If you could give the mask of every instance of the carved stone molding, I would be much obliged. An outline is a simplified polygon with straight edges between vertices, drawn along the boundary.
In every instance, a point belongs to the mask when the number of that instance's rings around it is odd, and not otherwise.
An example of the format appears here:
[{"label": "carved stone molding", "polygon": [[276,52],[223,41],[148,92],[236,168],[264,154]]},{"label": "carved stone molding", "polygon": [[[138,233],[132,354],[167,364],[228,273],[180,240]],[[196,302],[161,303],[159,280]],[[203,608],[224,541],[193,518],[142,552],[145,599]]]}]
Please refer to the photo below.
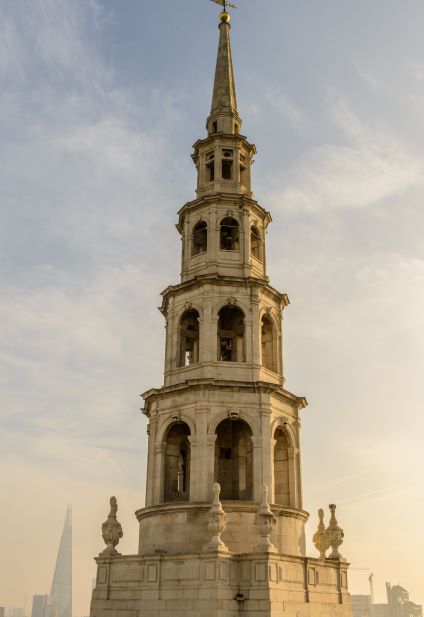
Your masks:
[{"label": "carved stone molding", "polygon": [[272,512],[268,500],[268,487],[265,483],[262,488],[261,504],[259,509],[255,518],[255,525],[260,536],[262,537],[255,550],[259,552],[278,552],[274,546],[270,541],[269,537],[276,523],[276,517]]},{"label": "carved stone molding", "polygon": [[118,507],[116,497],[110,497],[110,512],[106,521],[102,525],[102,536],[107,548],[100,554],[103,556],[117,556],[121,554],[115,548],[123,536],[122,526],[117,520],[117,516],[116,516]]},{"label": "carved stone molding", "polygon": [[240,418],[240,410],[238,410],[232,407],[228,407],[227,409],[228,417],[230,420],[239,420]]},{"label": "carved stone molding", "polygon": [[213,494],[214,496],[210,511],[207,516],[208,526],[208,531],[212,533],[213,535],[210,541],[205,547],[206,550],[211,550],[224,552],[228,552],[228,549],[221,539],[221,534],[226,528],[228,517],[223,510],[222,505],[219,499],[221,488],[219,483],[214,483],[213,488]]}]

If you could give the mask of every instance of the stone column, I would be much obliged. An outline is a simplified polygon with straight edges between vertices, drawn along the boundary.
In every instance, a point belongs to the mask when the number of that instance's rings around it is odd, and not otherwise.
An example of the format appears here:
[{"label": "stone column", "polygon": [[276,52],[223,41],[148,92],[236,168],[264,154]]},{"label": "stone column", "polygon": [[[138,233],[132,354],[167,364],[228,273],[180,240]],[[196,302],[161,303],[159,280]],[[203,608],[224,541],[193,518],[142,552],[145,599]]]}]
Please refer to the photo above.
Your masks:
[{"label": "stone column", "polygon": [[165,365],[165,385],[167,385],[170,372],[175,368],[177,363],[176,360],[177,347],[176,343],[177,333],[176,335],[175,303],[174,299],[171,295],[167,314],[166,329]]},{"label": "stone column", "polygon": [[153,505],[156,505],[162,503],[164,498],[164,460],[166,448],[166,442],[155,443],[154,450],[154,465],[153,486],[152,490],[153,494]]},{"label": "stone column", "polygon": [[257,502],[261,502],[262,480],[262,442],[260,437],[252,437],[253,453],[253,500]]},{"label": "stone column", "polygon": [[245,361],[247,364],[251,364],[253,360],[252,356],[253,354],[253,343],[252,339],[253,323],[252,316],[246,315],[245,322]]},{"label": "stone column", "polygon": [[216,335],[213,331],[212,319],[213,303],[210,285],[204,287],[202,300],[203,304],[203,318],[202,322],[203,326],[200,335],[200,344],[201,354],[199,359],[201,363],[209,363],[216,360],[216,355],[214,352],[214,347],[213,343],[215,342]]},{"label": "stone column", "polygon": [[270,503],[274,504],[276,503],[275,498],[276,500],[275,491],[275,471],[274,456],[275,448],[277,441],[276,439],[272,438],[271,441],[271,469],[272,481],[270,485],[269,486],[269,493]]},{"label": "stone column", "polygon": [[298,501],[297,471],[297,460],[299,452],[297,448],[290,447],[288,448],[289,478],[289,488],[290,492],[289,503],[291,507],[295,508],[299,508]]},{"label": "stone column", "polygon": [[154,480],[155,458],[155,444],[158,420],[157,417],[157,412],[151,410],[150,415],[149,422],[147,429],[149,437],[148,442],[148,458],[147,462],[146,485],[146,506],[151,506],[154,502],[153,492]]},{"label": "stone column", "polygon": [[203,501],[210,501],[210,492],[215,480],[215,446],[217,437],[216,433],[212,434],[208,434],[206,440],[206,451],[207,453],[205,458],[207,463],[206,472],[204,478],[204,483],[205,487],[206,497]]},{"label": "stone column", "polygon": [[[252,318],[252,364],[256,366],[260,366],[261,362],[260,337],[259,309],[259,300],[257,297],[251,298]],[[259,378],[256,368],[254,378],[255,380]]]},{"label": "stone column", "polygon": [[264,407],[261,405],[260,421],[261,425],[262,453],[262,483],[270,487],[273,485],[273,453],[272,446],[271,423],[271,407],[269,406]]}]

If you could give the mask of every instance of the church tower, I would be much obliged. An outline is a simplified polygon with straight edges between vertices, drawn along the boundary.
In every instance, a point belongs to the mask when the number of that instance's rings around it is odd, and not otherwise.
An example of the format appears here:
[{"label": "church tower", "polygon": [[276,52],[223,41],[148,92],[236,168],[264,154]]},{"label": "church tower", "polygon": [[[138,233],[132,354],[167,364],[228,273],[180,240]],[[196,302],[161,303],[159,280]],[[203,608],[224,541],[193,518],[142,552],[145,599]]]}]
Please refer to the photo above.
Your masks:
[{"label": "church tower", "polygon": [[[218,50],[211,110],[206,122],[206,137],[195,142],[192,156],[197,172],[196,198],[179,209],[177,229],[181,237],[181,281],[164,289],[161,310],[166,322],[164,386],[143,393],[149,440],[145,507],[136,512],[140,527],[138,555],[127,557],[107,549],[98,559],[97,585],[93,595],[91,617],[122,615],[156,616],[232,616],[245,612],[260,617],[280,614],[284,609],[288,615],[328,615],[342,617],[351,615],[347,585],[347,564],[336,551],[330,560],[305,557],[305,525],[309,515],[303,510],[301,477],[300,414],[307,400],[285,389],[282,316],[289,299],[270,285],[266,264],[266,234],[272,215],[254,199],[251,182],[251,168],[256,149],[242,133],[242,121],[238,112],[230,39],[230,16],[225,10],[220,16]],[[261,519],[269,522],[268,532],[261,532]],[[325,544],[330,535],[325,529],[320,531]],[[116,522],[116,506],[111,520]]]}]

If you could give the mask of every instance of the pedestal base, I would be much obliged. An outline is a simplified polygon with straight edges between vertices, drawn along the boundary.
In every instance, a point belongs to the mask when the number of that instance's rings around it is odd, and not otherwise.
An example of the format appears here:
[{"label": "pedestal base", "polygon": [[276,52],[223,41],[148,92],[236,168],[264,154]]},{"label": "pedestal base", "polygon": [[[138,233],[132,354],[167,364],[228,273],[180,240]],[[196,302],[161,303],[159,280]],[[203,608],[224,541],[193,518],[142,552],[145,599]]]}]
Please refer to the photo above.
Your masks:
[{"label": "pedestal base", "polygon": [[160,555],[145,557],[137,556],[97,557],[98,566],[97,581],[92,597],[90,617],[234,617],[241,614],[257,617],[353,617],[347,586],[347,562],[331,561],[264,553],[244,554],[219,554],[203,553],[174,556]]}]

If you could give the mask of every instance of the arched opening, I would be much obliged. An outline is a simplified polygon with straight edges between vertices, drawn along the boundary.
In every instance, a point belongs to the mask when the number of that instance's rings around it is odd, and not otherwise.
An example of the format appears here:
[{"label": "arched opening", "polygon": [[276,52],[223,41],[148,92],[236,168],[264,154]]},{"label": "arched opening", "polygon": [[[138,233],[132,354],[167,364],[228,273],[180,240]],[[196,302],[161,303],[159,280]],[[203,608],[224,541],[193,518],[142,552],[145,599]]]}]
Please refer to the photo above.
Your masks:
[{"label": "arched opening", "polygon": [[251,255],[260,261],[262,261],[262,244],[261,237],[259,231],[256,226],[252,226],[250,232],[250,245]]},{"label": "arched opening", "polygon": [[266,368],[275,372],[278,370],[277,363],[277,343],[275,335],[275,329],[271,318],[264,314],[261,321],[261,343],[262,365]]},{"label": "arched opening", "polygon": [[206,182],[210,182],[214,181],[215,177],[215,157],[214,152],[209,152],[206,156]]},{"label": "arched opening", "polygon": [[278,428],[275,433],[274,437],[275,441],[274,452],[274,488],[275,502],[276,504],[290,506],[290,486],[289,463],[289,442],[287,434],[282,428]]},{"label": "arched opening", "polygon": [[198,255],[207,251],[207,222],[201,221],[194,226],[192,237],[192,256]]},{"label": "arched opening", "polygon": [[217,436],[215,450],[215,479],[221,486],[221,498],[229,500],[251,500],[253,496],[253,447],[251,438],[252,432],[248,424],[240,420],[232,420],[228,419],[220,423],[216,430]]},{"label": "arched opening", "polygon": [[190,434],[190,430],[187,424],[182,421],[172,425],[167,434],[166,440],[165,457],[164,502],[177,501],[185,501],[189,499],[190,471],[190,443],[188,438]]},{"label": "arched opening", "polygon": [[218,330],[218,360],[225,362],[245,362],[244,339],[245,339],[244,314],[238,307],[226,306],[219,311]]},{"label": "arched opening", "polygon": [[220,246],[221,250],[234,251],[239,251],[239,224],[237,220],[230,217],[226,217],[221,221],[220,226]]},{"label": "arched opening", "polygon": [[182,317],[180,323],[179,365],[181,367],[191,365],[199,362],[199,314],[195,309],[190,309],[185,312]]}]

